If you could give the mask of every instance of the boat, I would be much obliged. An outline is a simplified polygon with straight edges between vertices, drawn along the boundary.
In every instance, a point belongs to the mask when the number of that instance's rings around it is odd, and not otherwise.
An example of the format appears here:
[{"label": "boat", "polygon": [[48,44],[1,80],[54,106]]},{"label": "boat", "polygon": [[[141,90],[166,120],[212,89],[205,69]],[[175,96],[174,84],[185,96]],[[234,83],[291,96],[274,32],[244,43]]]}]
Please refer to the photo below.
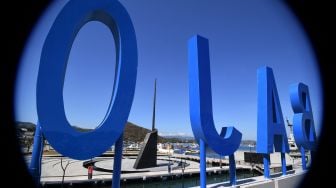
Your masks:
[{"label": "boat", "polygon": [[288,139],[288,141],[290,152],[298,152],[299,150],[296,144],[293,133],[293,125],[288,121],[290,120],[286,119],[287,125],[290,129],[290,133]]},{"label": "boat", "polygon": [[187,155],[199,154],[201,152],[198,150],[186,150],[184,154]]}]

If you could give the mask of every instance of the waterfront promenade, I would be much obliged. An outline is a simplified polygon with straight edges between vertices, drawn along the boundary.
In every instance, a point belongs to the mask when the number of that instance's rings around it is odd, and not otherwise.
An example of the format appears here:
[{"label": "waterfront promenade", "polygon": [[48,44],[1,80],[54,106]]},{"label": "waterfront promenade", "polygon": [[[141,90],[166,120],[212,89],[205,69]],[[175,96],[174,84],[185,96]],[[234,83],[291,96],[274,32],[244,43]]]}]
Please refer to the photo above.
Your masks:
[{"label": "waterfront promenade", "polygon": [[[195,161],[187,160],[187,164],[184,168],[182,173],[182,167],[178,166],[178,163],[182,160],[179,158],[171,157],[170,159],[167,157],[158,157],[158,167],[135,170],[134,171],[133,166],[135,159],[131,157],[127,157],[122,160],[122,168],[121,181],[138,180],[144,180],[154,178],[160,178],[164,179],[170,176],[174,176],[178,177],[182,175],[187,176],[194,176],[199,174],[199,163]],[[61,159],[58,157],[44,157],[42,164],[42,171],[41,182],[44,183],[57,182],[61,182],[63,173],[61,166]],[[78,181],[88,181],[88,169],[82,166],[84,161],[80,161],[67,158],[63,158],[62,162],[64,167],[69,161],[69,165],[66,170],[65,175],[64,182]],[[94,163],[96,167],[103,168],[107,170],[111,170],[113,165],[113,159],[109,157],[100,157],[94,159],[98,162]],[[107,181],[111,180],[112,176],[112,172],[108,172],[96,171],[94,169],[92,180],[99,181]],[[208,167],[207,170],[208,174],[216,174],[220,173],[224,171],[228,171],[228,166],[224,166],[224,159],[222,167]],[[243,169],[250,170],[251,166],[237,164],[237,170]],[[171,170],[169,173],[168,167],[169,159],[171,162]],[[186,161],[182,159],[183,163]]]},{"label": "waterfront promenade", "polygon": [[[42,163],[42,168],[41,181],[42,185],[51,184],[58,184],[62,182],[63,171],[61,167],[61,159],[64,167],[69,163],[64,175],[64,183],[69,184],[91,183],[96,184],[106,183],[111,181],[112,177],[113,161],[113,157],[98,157],[93,159],[95,167],[106,170],[104,171],[93,170],[92,179],[88,179],[88,169],[83,166],[84,161],[75,160],[59,156],[60,155],[44,155]],[[166,156],[162,155],[158,156],[158,166],[154,168],[139,169],[137,170],[133,168],[136,156],[124,156],[122,163],[122,169],[121,180],[123,183],[132,182],[140,182],[148,180],[158,180],[177,179],[182,177],[186,178],[199,176],[199,157],[197,156],[175,154],[171,156]],[[207,158],[207,172],[208,176],[222,174],[228,172],[228,159],[224,158]],[[253,170],[258,170],[256,165],[252,165],[243,161],[243,151],[239,151],[235,153],[236,161],[237,171],[242,171],[249,172]],[[290,156],[286,156],[287,165],[292,165],[294,170],[288,172],[289,176],[293,176],[293,174],[301,173],[300,160],[297,159],[293,160]],[[271,154],[271,174],[276,175],[280,166],[280,156],[276,154]],[[238,183],[243,184],[249,183],[264,182],[266,181],[263,176],[259,174],[261,176],[244,179],[244,181],[239,180]],[[215,187],[222,186],[227,186],[229,182],[222,182],[212,185]],[[259,165],[259,172],[262,173],[262,165]],[[168,166],[169,162],[171,168],[169,172]],[[28,156],[27,161],[31,160]],[[185,163],[182,167],[181,162]]]}]

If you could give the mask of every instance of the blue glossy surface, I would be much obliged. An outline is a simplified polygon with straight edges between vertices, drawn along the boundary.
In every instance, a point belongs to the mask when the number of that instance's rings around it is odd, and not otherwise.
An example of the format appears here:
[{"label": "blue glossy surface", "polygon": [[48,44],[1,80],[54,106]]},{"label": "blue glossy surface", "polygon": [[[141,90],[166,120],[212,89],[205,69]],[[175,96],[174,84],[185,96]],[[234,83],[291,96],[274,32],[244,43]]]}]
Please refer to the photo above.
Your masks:
[{"label": "blue glossy surface", "polygon": [[285,153],[281,153],[281,157],[282,171],[282,175],[286,175],[287,173],[286,162]]},{"label": "blue glossy surface", "polygon": [[[105,0],[70,0],[64,7],[57,17],[50,30],[43,46],[37,82],[37,110],[39,119],[44,135],[48,141],[59,153],[72,158],[81,160],[91,158],[99,155],[104,152],[120,138],[125,126],[133,100],[136,81],[137,69],[137,48],[135,32],[132,23],[128,14],[124,7],[117,1]],[[108,83],[114,90],[112,99],[107,113],[103,121],[94,131],[83,133],[78,132],[72,128],[65,116],[63,97],[63,86],[65,73],[68,59],[72,44],[81,27],[90,21],[98,21],[103,23],[110,29],[113,34],[115,41],[117,60],[116,70],[110,70],[116,72],[115,83]]]},{"label": "blue glossy surface", "polygon": [[257,153],[265,153],[263,154],[273,153],[273,145],[276,152],[289,152],[289,148],[287,136],[284,122],[278,94],[276,85],[272,69],[268,67],[262,67],[257,70],[258,82],[258,104],[257,127],[257,145],[256,149]]},{"label": "blue glossy surface", "polygon": [[39,123],[38,121],[35,130],[34,141],[32,154],[31,161],[29,167],[30,172],[34,179],[37,185],[39,184],[41,176],[41,166],[43,149],[44,145],[44,141],[42,131]]},{"label": "blue glossy surface", "polygon": [[220,134],[217,133],[213,120],[212,105],[211,82],[209,51],[209,47],[208,40],[200,36],[196,35],[189,40],[188,48],[189,68],[189,100],[190,118],[195,141],[203,140],[207,146],[217,153],[223,156],[226,156],[234,153],[239,147],[242,135],[238,130],[233,127],[223,127]]},{"label": "blue glossy surface", "polygon": [[296,143],[298,147],[302,147],[308,150],[315,150],[316,138],[316,134],[315,129],[312,109],[310,99],[309,90],[308,86],[302,83],[297,83],[299,84],[294,84],[290,86],[290,96],[292,108],[294,112],[293,123],[293,131]]},{"label": "blue glossy surface", "polygon": [[123,133],[117,141],[115,145],[115,153],[113,165],[112,183],[112,187],[115,188],[116,188],[120,187],[120,183],[121,169],[122,156],[123,150]]},{"label": "blue glossy surface", "polygon": [[302,147],[299,147],[301,155],[302,170],[307,170],[306,159],[305,151],[304,147],[300,146]]},{"label": "blue glossy surface", "polygon": [[200,141],[199,139],[200,151],[200,187],[202,188],[206,188],[206,146],[205,142],[201,139]]},{"label": "blue glossy surface", "polygon": [[232,186],[236,185],[237,181],[236,172],[236,167],[234,154],[230,154],[232,155],[229,155],[229,164],[230,180],[230,185]]},{"label": "blue glossy surface", "polygon": [[269,179],[270,179],[270,169],[269,171],[270,163],[270,155],[268,154],[263,154],[263,158],[264,172],[264,178]]}]

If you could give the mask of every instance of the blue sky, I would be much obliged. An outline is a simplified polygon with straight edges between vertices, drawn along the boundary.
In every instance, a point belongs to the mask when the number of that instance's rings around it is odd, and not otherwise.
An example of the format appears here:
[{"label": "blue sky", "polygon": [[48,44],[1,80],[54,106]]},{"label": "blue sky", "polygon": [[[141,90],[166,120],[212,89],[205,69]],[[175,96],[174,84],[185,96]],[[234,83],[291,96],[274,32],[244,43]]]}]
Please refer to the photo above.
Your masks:
[{"label": "blue sky", "polygon": [[[120,0],[129,13],[135,28],[138,47],[138,71],[135,95],[129,118],[129,121],[147,128],[151,127],[154,79],[158,78],[156,124],[160,134],[179,134],[192,135],[189,117],[188,92],[188,53],[187,42],[193,35],[198,34],[209,39],[214,119],[218,131],[223,126],[234,126],[243,133],[243,139],[256,139],[257,130],[257,68],[266,65],[273,68],[284,118],[292,119],[293,113],[290,105],[289,92],[289,87],[291,83],[303,82],[309,86],[316,128],[318,132],[321,123],[322,109],[322,94],[319,71],[311,45],[303,29],[298,21],[282,1],[242,1],[238,0],[226,1],[217,0],[209,1],[201,0],[197,1],[191,0],[152,1],[148,0],[130,1]],[[90,22],[81,29],[76,38],[70,53],[63,91],[66,115],[71,124],[83,127],[96,127],[103,119],[111,99],[115,64],[115,48],[112,35],[106,26],[98,22]],[[21,65],[17,81],[16,100],[16,120],[36,123],[37,119],[35,94],[38,68],[40,55],[43,42],[54,19],[66,1],[56,1],[48,10],[37,25],[22,56]]]}]

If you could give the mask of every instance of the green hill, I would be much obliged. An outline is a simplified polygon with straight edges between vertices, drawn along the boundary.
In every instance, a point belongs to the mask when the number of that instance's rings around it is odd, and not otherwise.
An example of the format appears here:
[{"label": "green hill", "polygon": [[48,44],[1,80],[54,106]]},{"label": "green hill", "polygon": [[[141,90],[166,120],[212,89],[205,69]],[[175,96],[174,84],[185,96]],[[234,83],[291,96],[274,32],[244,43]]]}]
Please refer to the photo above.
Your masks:
[{"label": "green hill", "polygon": [[16,122],[17,129],[18,128],[23,128],[27,129],[27,131],[31,132],[35,131],[35,124],[28,122]]},{"label": "green hill", "polygon": [[[150,130],[134,124],[130,122],[127,122],[124,133],[124,141],[138,142],[142,142],[144,139],[146,135],[146,134],[150,132]],[[25,128],[30,132],[35,131],[35,124],[28,122],[16,122],[17,127],[20,128]],[[80,132],[87,132],[92,130],[93,129],[78,127],[80,126],[73,126],[73,128]],[[164,138],[160,136],[158,136],[159,143],[160,142],[171,142],[174,140],[169,138]]]}]

